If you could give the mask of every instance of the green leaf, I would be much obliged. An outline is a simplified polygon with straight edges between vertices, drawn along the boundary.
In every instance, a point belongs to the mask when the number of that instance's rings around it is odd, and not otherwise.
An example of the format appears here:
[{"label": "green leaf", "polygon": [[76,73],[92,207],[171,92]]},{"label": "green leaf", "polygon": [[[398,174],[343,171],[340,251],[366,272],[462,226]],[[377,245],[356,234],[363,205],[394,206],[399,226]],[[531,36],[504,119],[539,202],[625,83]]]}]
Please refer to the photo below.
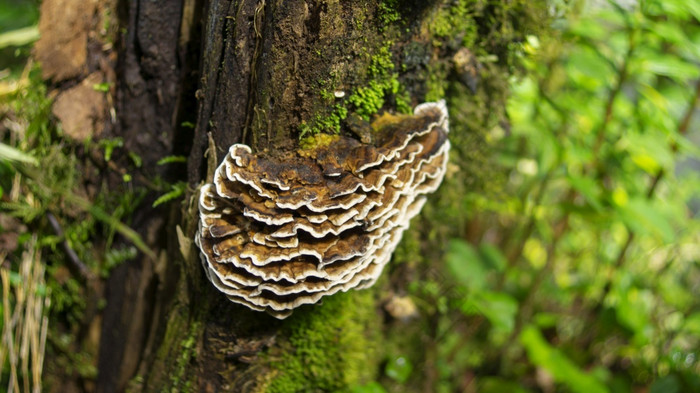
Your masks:
[{"label": "green leaf", "polygon": [[134,164],[137,168],[140,168],[142,165],[142,158],[137,154],[133,152],[129,152],[128,154]]},{"label": "green leaf", "polygon": [[635,232],[646,234],[653,234],[659,236],[666,244],[674,240],[674,231],[668,219],[657,206],[647,199],[643,197],[636,197],[630,199],[628,203],[622,206],[616,206],[617,209],[623,221]]},{"label": "green leaf", "polygon": [[620,323],[632,331],[638,344],[648,343],[649,339],[649,334],[652,328],[650,324],[649,313],[649,309],[653,303],[653,296],[648,290],[644,290],[634,287],[630,287],[619,291],[619,296],[618,301],[615,305],[615,309],[617,317]]},{"label": "green leaf", "polygon": [[449,243],[446,258],[445,256],[447,267],[454,276],[457,282],[467,287],[474,285],[478,287],[482,287],[484,283],[485,271],[481,265],[479,256],[473,246],[465,241],[460,239],[451,239]]},{"label": "green leaf", "polygon": [[478,291],[468,296],[466,301],[462,304],[461,308],[465,315],[469,315],[480,314],[487,318],[495,330],[509,333],[513,330],[515,323],[515,318],[518,308],[518,302],[512,297],[505,293],[486,291]]},{"label": "green leaf", "polygon": [[22,285],[24,281],[20,273],[14,271],[10,271],[9,274],[9,280],[11,285],[14,286],[18,286]]},{"label": "green leaf", "polygon": [[537,326],[541,328],[548,328],[556,326],[560,318],[559,314],[554,313],[544,312],[540,312],[535,315],[533,319],[532,319]]},{"label": "green leaf", "polygon": [[505,392],[512,393],[526,393],[529,391],[520,386],[520,383],[503,379],[498,377],[486,377],[480,379],[477,391],[481,393],[501,393]]},{"label": "green leaf", "polygon": [[662,93],[657,90],[654,86],[647,84],[641,83],[638,89],[640,93],[656,107],[661,110],[663,114],[668,115],[667,110],[669,106],[669,102],[667,97]]},{"label": "green leaf", "polygon": [[693,39],[692,35],[685,32],[680,24],[670,23],[666,20],[650,23],[647,27],[648,31],[656,36],[661,38],[680,48],[685,56],[689,57],[689,60],[697,60],[700,56],[700,48],[696,42],[697,40]]},{"label": "green leaf", "polygon": [[[642,133],[630,132],[622,138],[622,142],[626,145],[626,149],[629,153],[633,163],[650,174],[655,175],[661,167],[668,171],[673,171],[674,157],[668,141],[668,137],[661,132],[650,132]],[[657,112],[660,117],[664,115]]]},{"label": "green leaf", "polygon": [[555,166],[558,165],[561,152],[561,147],[558,141],[549,133],[540,131],[540,145],[539,168],[542,173],[555,170]]},{"label": "green leaf", "polygon": [[499,272],[504,270],[507,264],[507,261],[500,249],[493,245],[488,243],[484,243],[479,246],[479,253],[483,262],[487,263],[489,267]]},{"label": "green leaf", "polygon": [[355,386],[350,389],[350,393],[386,393],[386,391],[380,383],[374,381],[367,384]]},{"label": "green leaf", "polygon": [[38,165],[37,159],[15,148],[5,144],[0,143],[0,160],[19,162],[27,163],[33,165]]},{"label": "green leaf", "polygon": [[572,20],[569,26],[569,32],[575,36],[580,37],[587,37],[593,40],[603,40],[609,32],[603,24],[593,18],[581,18],[576,20]]},{"label": "green leaf", "polygon": [[119,265],[128,260],[135,258],[137,255],[137,249],[132,246],[123,246],[119,248],[113,248],[106,250],[104,255],[105,259],[104,265],[102,266],[100,271],[100,275],[104,278],[108,277],[110,271]]},{"label": "green leaf", "polygon": [[101,92],[109,92],[111,85],[111,83],[107,82],[103,82],[105,83],[99,83],[93,84],[93,90]]},{"label": "green leaf", "polygon": [[101,139],[98,144],[104,148],[104,160],[107,162],[111,160],[111,157],[115,148],[119,148],[123,147],[124,143],[122,138],[118,137],[117,138],[105,139]]},{"label": "green leaf", "polygon": [[648,58],[645,59],[644,65],[647,70],[655,74],[665,76],[676,79],[682,82],[687,80],[694,79],[700,76],[700,71],[696,65],[687,62],[677,57],[678,56],[657,54],[657,56]]},{"label": "green leaf", "polygon": [[112,227],[151,259],[155,259],[156,255],[146,244],[138,233],[105,211],[100,207],[81,197],[73,194],[67,194],[65,199],[80,209],[88,212],[97,219]]},{"label": "green leaf", "polygon": [[168,202],[177,198],[183,195],[186,187],[186,184],[183,182],[179,182],[171,185],[171,191],[168,192],[162,195],[153,202],[152,207],[156,207],[164,203]]},{"label": "green leaf", "polygon": [[700,312],[695,312],[687,317],[684,324],[683,329],[685,331],[700,337]]},{"label": "green leaf", "polygon": [[572,78],[580,83],[584,83],[584,86],[591,87],[596,87],[602,84],[607,84],[611,79],[613,74],[609,63],[606,62],[604,57],[596,53],[594,48],[583,48],[582,46],[579,50],[572,52],[568,60],[570,69],[569,71]]},{"label": "green leaf", "polygon": [[681,393],[681,383],[676,375],[671,374],[657,380],[650,386],[649,393]]},{"label": "green leaf", "polygon": [[597,211],[601,211],[603,207],[600,201],[601,190],[600,189],[600,184],[590,177],[582,177],[574,175],[569,175],[567,179],[570,185],[584,196],[591,206]]},{"label": "green leaf", "polygon": [[183,163],[187,161],[187,158],[184,156],[178,156],[170,155],[172,156],[168,156],[161,159],[157,162],[157,165],[162,165],[172,163]]},{"label": "green leaf", "polygon": [[22,46],[30,44],[35,41],[39,38],[39,31],[37,26],[30,26],[28,27],[21,28],[3,33],[0,34],[0,49],[5,48],[11,46]]},{"label": "green leaf", "polygon": [[531,324],[525,327],[520,335],[520,341],[526,349],[529,358],[532,363],[548,371],[556,381],[565,385],[573,392],[578,393],[604,393],[609,391],[605,385],[600,382],[594,377],[588,374],[583,371],[563,353],[558,349],[551,346],[544,338],[539,330]]},{"label": "green leaf", "polygon": [[697,20],[695,21],[700,21],[700,3],[696,0],[687,0],[680,3],[683,8]]},{"label": "green leaf", "polygon": [[408,379],[413,371],[413,367],[410,361],[406,357],[402,356],[395,356],[390,359],[387,363],[385,370],[386,375],[400,383],[405,383]]}]

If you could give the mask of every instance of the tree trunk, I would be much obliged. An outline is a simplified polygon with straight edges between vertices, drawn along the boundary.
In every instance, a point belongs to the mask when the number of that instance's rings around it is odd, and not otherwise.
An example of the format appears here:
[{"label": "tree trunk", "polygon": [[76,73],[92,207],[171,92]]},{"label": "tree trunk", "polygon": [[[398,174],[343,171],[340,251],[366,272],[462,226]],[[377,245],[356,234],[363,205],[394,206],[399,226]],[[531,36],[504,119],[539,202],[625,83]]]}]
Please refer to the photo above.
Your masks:
[{"label": "tree trunk", "polygon": [[[125,186],[123,170],[84,175],[86,184],[98,177],[114,192],[127,187],[149,190],[128,221],[155,253],[151,257],[142,253],[116,268],[106,280],[97,283],[94,298],[105,297],[106,306],[83,321],[98,332],[92,343],[99,348],[96,380],[82,383],[76,390],[106,392],[135,391],[337,391],[381,378],[380,366],[389,350],[404,340],[415,354],[416,374],[425,373],[427,390],[435,389],[430,347],[420,354],[421,325],[429,324],[435,310],[401,314],[388,305],[408,292],[409,283],[436,274],[428,261],[440,259],[445,239],[462,231],[468,212],[458,210],[451,224],[440,224],[438,216],[453,208],[464,189],[479,190],[489,176],[484,135],[503,120],[507,78],[517,62],[516,44],[542,21],[544,5],[515,1],[434,1],[368,0],[355,2],[296,0],[170,1],[124,0],[117,3],[90,3],[89,10],[78,0],[44,0],[42,7],[42,37],[36,55],[55,92],[57,104],[78,87],[106,82],[111,86],[105,102],[88,99],[88,115],[81,117],[71,105],[53,108],[70,137],[79,140],[86,135],[69,132],[70,124],[87,117],[93,139],[121,137],[124,144],[111,159],[133,179]],[[419,227],[408,232],[392,266],[374,288],[333,295],[318,305],[300,307],[284,322],[228,301],[206,280],[193,239],[198,222],[197,191],[234,143],[246,143],[258,152],[272,155],[297,148],[300,135],[321,132],[349,134],[381,111],[406,111],[423,101],[448,99],[456,168],[443,186],[444,195],[432,199]],[[172,182],[184,179],[189,186],[183,202],[151,207],[154,200],[166,190],[153,185],[157,178]],[[186,164],[157,165],[159,159],[173,155],[189,157]],[[71,30],[63,35],[51,33],[57,24],[70,24]],[[140,156],[140,165],[135,165],[129,154]]]}]

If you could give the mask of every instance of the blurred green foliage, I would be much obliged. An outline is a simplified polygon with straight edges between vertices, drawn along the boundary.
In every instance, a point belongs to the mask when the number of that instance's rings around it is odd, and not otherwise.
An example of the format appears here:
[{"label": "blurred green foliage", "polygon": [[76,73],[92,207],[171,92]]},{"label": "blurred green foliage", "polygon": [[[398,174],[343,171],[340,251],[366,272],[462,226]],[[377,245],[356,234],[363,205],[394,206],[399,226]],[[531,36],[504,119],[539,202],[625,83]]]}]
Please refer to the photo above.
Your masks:
[{"label": "blurred green foliage", "polygon": [[[409,349],[398,349],[388,360],[382,384],[387,391],[570,392],[700,392],[700,221],[697,214],[700,207],[700,120],[700,0],[644,0],[636,1],[551,1],[552,35],[528,37],[518,50],[526,74],[511,81],[512,94],[507,105],[507,121],[493,128],[486,137],[495,151],[494,164],[503,180],[496,191],[463,196],[463,209],[470,212],[462,237],[451,239],[442,261],[429,261],[434,273],[411,287],[413,297],[423,314],[423,352],[411,358],[413,374],[398,379],[388,373],[397,353],[411,354]],[[364,392],[379,391],[371,383]],[[427,214],[440,215],[437,209]]]},{"label": "blurred green foliage", "polygon": [[[137,251],[149,252],[140,236],[123,222],[130,219],[135,208],[144,198],[145,190],[130,188],[111,193],[106,179],[94,186],[100,191],[88,202],[86,187],[79,181],[81,173],[93,173],[107,162],[107,149],[120,148],[105,142],[72,142],[64,138],[62,131],[51,118],[51,102],[37,66],[29,62],[17,80],[10,74],[0,80],[0,87],[10,86],[0,98],[0,239],[6,239],[0,252],[2,267],[10,272],[10,278],[17,271],[23,251],[44,252],[40,262],[46,270],[46,286],[39,296],[50,294],[49,326],[46,350],[51,361],[45,364],[49,374],[59,371],[63,375],[75,374],[87,379],[94,379],[97,374],[94,349],[84,331],[94,314],[93,310],[103,306],[92,284],[96,279],[108,277],[111,271],[121,264],[137,257]],[[10,363],[2,363],[0,367],[0,382],[9,380]],[[17,300],[9,297],[4,300],[13,305]],[[13,286],[28,285],[24,282],[12,282]],[[51,224],[49,216],[54,218],[58,229]],[[85,267],[84,274],[78,269],[77,263]],[[0,329],[6,324],[0,320]]]},{"label": "blurred green foliage", "polygon": [[[46,349],[50,360],[44,364],[47,374],[76,375],[88,379],[96,378],[96,346],[91,344],[86,326],[94,319],[95,310],[104,306],[101,293],[94,290],[97,279],[108,277],[111,271],[119,265],[137,257],[137,250],[152,254],[139,235],[123,222],[130,220],[135,207],[144,199],[146,190],[127,185],[120,191],[110,190],[107,177],[91,184],[81,183],[81,176],[108,167],[112,153],[119,150],[115,155],[124,154],[121,139],[71,141],[65,137],[52,115],[50,98],[38,67],[30,58],[32,44],[38,37],[38,1],[0,0],[0,263],[9,273],[12,289],[29,285],[16,279],[23,252],[42,252],[41,264],[46,270],[46,286],[37,290],[39,297],[50,296],[51,307],[47,312],[50,319]],[[11,365],[3,356],[0,362],[0,392],[8,386]],[[5,296],[2,301],[11,306],[20,303],[14,296]],[[130,154],[130,158],[136,165],[140,158]],[[21,369],[18,376],[25,378],[29,375]],[[8,325],[0,319],[0,330]],[[91,192],[95,194],[90,200],[86,199]],[[48,217],[55,219],[55,227]]]},{"label": "blurred green foliage", "polygon": [[22,70],[30,54],[30,44],[38,38],[38,31],[37,26],[39,13],[38,6],[39,1],[31,0],[0,0],[0,80],[8,74],[17,77]]},{"label": "blurred green foliage", "polygon": [[38,7],[39,1],[33,0],[0,0],[0,33],[4,33],[38,23],[39,12]]}]

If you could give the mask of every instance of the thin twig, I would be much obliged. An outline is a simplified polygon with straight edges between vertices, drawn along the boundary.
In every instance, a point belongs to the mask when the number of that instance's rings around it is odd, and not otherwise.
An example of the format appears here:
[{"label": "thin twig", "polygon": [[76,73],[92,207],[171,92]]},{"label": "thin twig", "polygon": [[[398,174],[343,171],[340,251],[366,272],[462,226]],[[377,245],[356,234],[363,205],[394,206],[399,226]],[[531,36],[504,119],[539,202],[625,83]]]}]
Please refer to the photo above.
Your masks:
[{"label": "thin twig", "polygon": [[65,195],[66,201],[81,209],[90,213],[97,219],[108,224],[113,226],[117,232],[118,232],[133,244],[151,260],[155,260],[157,255],[149,248],[138,233],[134,230],[109,214],[99,207],[93,204],[86,199],[76,195],[69,193]]},{"label": "thin twig", "polygon": [[[607,133],[607,129],[612,119],[614,103],[620,93],[625,82],[627,81],[629,69],[629,64],[636,47],[635,32],[633,29],[629,34],[629,45],[621,66],[618,72],[618,77],[615,87],[610,92],[604,110],[603,121],[597,131],[596,140],[593,149],[593,159],[594,161],[592,166],[595,170],[599,167],[600,157],[600,150],[605,140],[605,134]],[[599,179],[601,174],[599,173]]]},{"label": "thin twig", "polygon": [[[556,251],[559,242],[569,227],[569,216],[567,213],[555,229],[552,240],[547,248],[546,261],[542,269],[538,271],[523,300],[519,308],[515,318],[515,325],[513,330],[510,335],[504,348],[511,347],[520,334],[522,329],[532,312],[535,295],[549,272],[554,270]],[[502,370],[503,372],[503,362],[502,364]]]},{"label": "thin twig", "polygon": [[[133,244],[151,260],[155,260],[157,255],[149,248],[137,232],[85,198],[79,196],[69,192],[63,195],[64,200],[74,206],[82,210],[91,214],[97,219],[111,226],[124,237]],[[33,168],[25,166],[18,166],[15,168],[25,176],[31,178],[38,186],[42,188],[44,192],[50,193],[51,191],[48,187],[40,181],[40,173]]]},{"label": "thin twig", "polygon": [[90,281],[94,276],[94,275],[88,266],[81,260],[77,254],[69,244],[64,234],[62,227],[55,216],[52,213],[48,212],[46,216],[52,228],[57,236],[62,239],[61,243],[62,247],[68,258],[68,260],[83,280]]},{"label": "thin twig", "polygon": [[[526,224],[525,224],[516,244],[506,255],[507,267],[511,268],[515,265],[522,253],[527,240],[528,240],[534,231],[536,223],[536,209],[541,203],[543,199],[550,182],[553,171],[546,172],[544,177],[540,183],[540,186],[534,199],[532,212],[529,216]],[[563,122],[559,128],[559,135],[564,135],[568,126],[566,113],[545,91],[544,83],[551,78],[551,70],[555,68],[553,62],[547,64],[547,72],[538,82],[538,94],[546,102],[558,113]],[[497,286],[497,290],[501,290],[505,282],[505,275],[503,275]],[[539,106],[536,106],[532,118],[535,119],[539,117]],[[556,167],[561,164],[561,155],[559,154],[556,164],[552,167]],[[523,204],[525,204],[525,197],[523,197]]]}]

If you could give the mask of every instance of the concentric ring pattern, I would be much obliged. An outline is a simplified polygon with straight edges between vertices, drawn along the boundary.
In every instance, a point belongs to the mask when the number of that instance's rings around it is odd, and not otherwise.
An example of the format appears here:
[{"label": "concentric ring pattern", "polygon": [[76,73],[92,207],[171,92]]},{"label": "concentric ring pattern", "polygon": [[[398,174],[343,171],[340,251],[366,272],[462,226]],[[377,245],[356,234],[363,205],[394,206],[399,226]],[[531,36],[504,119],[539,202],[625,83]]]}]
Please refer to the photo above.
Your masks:
[{"label": "concentric ring pattern", "polygon": [[319,302],[322,297],[353,288],[366,288],[374,283],[389,260],[411,218],[418,214],[426,199],[425,195],[436,190],[444,177],[448,156],[448,118],[445,102],[425,103],[415,107],[414,115],[388,116],[375,127],[373,144],[364,144],[352,138],[337,136],[321,146],[276,157],[254,154],[247,145],[234,144],[215,174],[214,183],[202,186],[199,202],[200,224],[195,240],[201,251],[203,265],[211,282],[231,300],[255,310],[265,311],[278,318],[286,318],[297,306]]}]

